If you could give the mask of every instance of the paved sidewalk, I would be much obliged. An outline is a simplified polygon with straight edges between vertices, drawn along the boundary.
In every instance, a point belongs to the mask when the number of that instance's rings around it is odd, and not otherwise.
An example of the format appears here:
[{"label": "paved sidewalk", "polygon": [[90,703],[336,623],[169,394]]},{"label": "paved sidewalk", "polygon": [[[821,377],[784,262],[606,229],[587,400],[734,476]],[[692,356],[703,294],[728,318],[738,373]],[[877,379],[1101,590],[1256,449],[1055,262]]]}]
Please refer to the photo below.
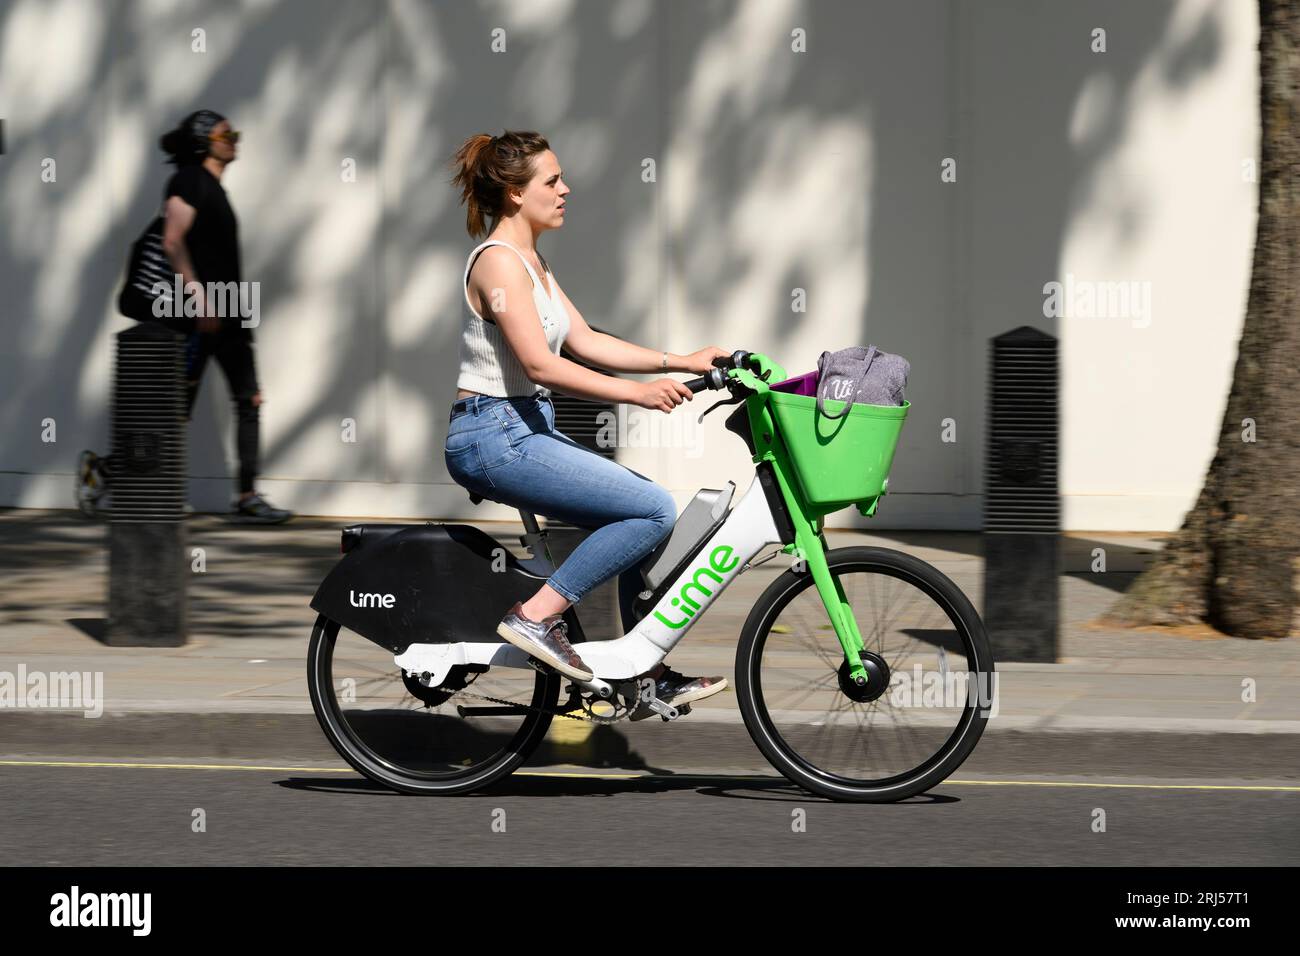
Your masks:
[{"label": "paved sidewalk", "polygon": [[[324,573],[338,560],[339,519],[297,519],[281,527],[235,526],[209,515],[189,522],[190,546],[205,549],[207,571],[193,576],[190,597],[190,642],[182,648],[115,648],[102,645],[107,563],[105,526],[66,512],[0,511],[0,569],[7,586],[0,600],[0,670],[103,672],[106,715],[153,714],[308,715],[304,654],[314,615],[307,603]],[[1059,664],[1000,664],[1000,711],[989,732],[1100,732],[1273,735],[1300,732],[1300,696],[1292,691],[1300,672],[1300,640],[1257,642],[1233,639],[1205,630],[1189,634],[1104,630],[1091,625],[1161,546],[1157,537],[1109,534],[1062,537],[1061,656]],[[736,637],[756,596],[785,565],[781,557],[740,577],[671,656],[672,665],[687,673],[732,674]],[[928,532],[873,534],[828,531],[831,546],[866,544],[903,550],[929,561],[953,578],[979,608],[982,601],[982,540],[980,534]],[[698,707],[688,720],[698,724],[739,722],[734,695],[724,694]],[[520,527],[486,521],[480,526],[517,551]],[[1094,547],[1106,548],[1108,571],[1094,574],[1089,569]],[[1242,702],[1245,679],[1256,682],[1255,702]]]}]

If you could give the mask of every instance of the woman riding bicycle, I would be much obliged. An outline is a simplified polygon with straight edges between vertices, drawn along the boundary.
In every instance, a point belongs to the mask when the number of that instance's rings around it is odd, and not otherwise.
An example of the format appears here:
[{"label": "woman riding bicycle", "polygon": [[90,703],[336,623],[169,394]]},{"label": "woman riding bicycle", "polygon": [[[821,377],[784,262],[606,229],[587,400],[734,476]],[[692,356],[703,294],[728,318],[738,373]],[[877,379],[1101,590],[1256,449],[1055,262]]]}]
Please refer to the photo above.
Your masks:
[{"label": "woman riding bicycle", "polygon": [[[555,428],[550,390],[668,412],[693,395],[683,383],[665,376],[645,383],[602,374],[561,356],[561,347],[586,362],[611,371],[637,373],[708,372],[715,357],[729,354],[715,345],[684,356],[644,348],[591,329],[563,291],[536,248],[540,234],[562,226],[569,189],[547,140],[535,132],[507,131],[500,136],[474,135],[463,143],[452,159],[471,237],[489,236],[469,253],[464,278],[465,300],[456,399],[452,406],[444,458],[455,482],[483,497],[592,530],[534,596],[511,607],[497,629],[502,638],[570,678],[589,681],[594,676],[567,639],[561,615],[594,588],[618,574],[620,599],[626,608],[642,588],[637,566],[672,529],[677,509],[667,489],[569,439]],[[686,677],[661,664],[650,673],[658,699],[679,706],[711,696],[727,686],[723,677]]]}]

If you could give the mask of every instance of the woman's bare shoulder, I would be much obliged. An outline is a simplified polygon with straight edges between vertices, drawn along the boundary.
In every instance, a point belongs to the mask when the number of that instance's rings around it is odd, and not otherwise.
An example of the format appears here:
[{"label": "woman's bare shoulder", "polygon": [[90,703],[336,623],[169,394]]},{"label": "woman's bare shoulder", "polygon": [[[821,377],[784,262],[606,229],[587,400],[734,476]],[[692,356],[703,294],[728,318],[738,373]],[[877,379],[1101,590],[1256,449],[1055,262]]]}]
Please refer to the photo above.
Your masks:
[{"label": "woman's bare shoulder", "polygon": [[472,263],[469,278],[471,286],[480,290],[487,290],[523,280],[531,286],[531,280],[518,254],[505,246],[493,245],[482,250]]}]

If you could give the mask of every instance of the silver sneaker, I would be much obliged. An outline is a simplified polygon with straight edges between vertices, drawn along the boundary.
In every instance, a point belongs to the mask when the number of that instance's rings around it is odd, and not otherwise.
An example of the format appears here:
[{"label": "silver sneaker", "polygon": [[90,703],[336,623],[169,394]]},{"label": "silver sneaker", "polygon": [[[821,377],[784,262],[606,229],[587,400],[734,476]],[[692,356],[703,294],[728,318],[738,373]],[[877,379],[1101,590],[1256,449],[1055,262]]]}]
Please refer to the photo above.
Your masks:
[{"label": "silver sneaker", "polygon": [[593,672],[586,666],[567,640],[567,625],[561,614],[550,615],[537,623],[523,616],[520,602],[516,602],[497,628],[498,635],[511,644],[564,675],[576,680],[589,681],[594,677]]}]

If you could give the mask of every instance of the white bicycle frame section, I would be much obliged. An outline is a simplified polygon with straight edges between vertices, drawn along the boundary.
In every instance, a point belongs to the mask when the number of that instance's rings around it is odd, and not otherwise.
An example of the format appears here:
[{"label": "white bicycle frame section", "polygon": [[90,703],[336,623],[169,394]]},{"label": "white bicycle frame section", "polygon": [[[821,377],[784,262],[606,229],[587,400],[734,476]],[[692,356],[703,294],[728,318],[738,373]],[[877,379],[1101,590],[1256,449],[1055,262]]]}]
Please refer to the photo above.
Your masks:
[{"label": "white bicycle frame section", "polygon": [[[756,476],[739,502],[688,565],[685,571],[667,588],[657,605],[625,635],[612,641],[587,642],[576,645],[582,660],[594,673],[594,681],[581,683],[599,687],[602,681],[631,679],[652,669],[668,654],[758,552],[767,546],[781,542],[765,493]],[[507,643],[464,642],[447,644],[411,644],[394,662],[409,673],[429,673],[429,686],[441,684],[451,666],[473,664],[527,668],[528,654]]]}]

